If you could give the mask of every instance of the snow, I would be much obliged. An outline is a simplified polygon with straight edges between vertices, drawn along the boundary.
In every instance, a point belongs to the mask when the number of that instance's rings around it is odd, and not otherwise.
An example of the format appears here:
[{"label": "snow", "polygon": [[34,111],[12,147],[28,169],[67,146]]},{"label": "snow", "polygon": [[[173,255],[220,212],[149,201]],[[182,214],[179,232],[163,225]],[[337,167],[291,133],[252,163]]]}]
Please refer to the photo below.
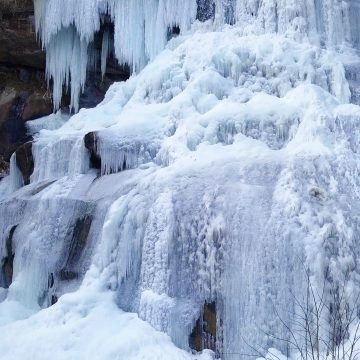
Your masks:
[{"label": "snow", "polygon": [[[138,318],[136,314],[126,313],[122,311],[116,306],[112,294],[105,290],[98,278],[102,276],[93,267],[88,273],[80,289],[75,293],[65,295],[52,307],[34,315],[22,313],[27,319],[17,321],[2,327],[0,359],[57,359],[61,360],[92,359],[130,360],[141,359],[146,360],[161,359],[166,360],[170,358],[176,360],[208,360],[213,359],[209,351],[201,355],[193,356],[175,347],[165,334],[156,331],[148,324]],[[19,316],[19,310],[14,303],[13,310]],[[6,303],[2,305],[9,308],[10,304]]]},{"label": "snow", "polygon": [[[173,13],[181,3],[166,7],[166,12],[158,17],[168,26],[184,21],[190,30],[171,40],[163,51],[149,41],[136,48],[122,45],[123,56],[138,69],[154,56],[153,61],[126,82],[113,84],[102,103],[93,109],[83,109],[66,121],[58,114],[40,120],[31,127],[37,131],[33,151],[35,166],[30,185],[21,187],[14,157],[11,174],[13,189],[3,192],[9,178],[0,183],[0,254],[3,259],[11,227],[17,225],[12,240],[15,255],[13,284],[1,292],[0,321],[8,324],[1,326],[0,357],[18,359],[30,354],[35,358],[77,358],[172,359],[210,358],[214,354],[190,355],[189,336],[206,302],[216,302],[218,338],[217,352],[226,360],[249,351],[245,342],[285,351],[284,346],[264,334],[287,337],[273,308],[275,303],[282,320],[290,322],[296,307],[294,295],[301,298],[306,288],[304,268],[308,268],[314,288],[323,287],[325,274],[336,284],[346,283],[348,304],[355,303],[359,280],[358,214],[360,195],[358,145],[359,141],[360,107],[350,103],[352,96],[345,72],[346,61],[357,57],[355,49],[321,47],[311,38],[291,36],[287,33],[302,25],[303,3],[282,1],[278,21],[270,21],[273,1],[264,1],[261,9],[252,1],[239,1],[233,13],[236,19],[246,18],[255,10],[259,19],[268,19],[263,30],[272,24],[283,34],[256,32],[248,27],[217,25],[225,21],[217,8],[214,20],[191,28],[188,13]],[[82,56],[80,43],[87,44],[99,25],[99,16],[107,2],[70,2],[77,8],[58,16],[58,1],[37,1],[37,6],[45,6],[38,17],[47,49],[53,45],[62,57],[69,55],[76,62],[59,67],[59,83],[71,80],[71,86],[81,86],[82,81],[68,74]],[[61,272],[68,258],[78,220],[89,217],[93,220],[83,249],[72,269],[76,279],[61,279]],[[101,169],[90,169],[89,153],[84,144],[84,135],[96,132],[96,151],[101,160]],[[116,2],[145,16],[137,1]],[[326,30],[319,35],[340,45],[340,31],[334,40]],[[71,40],[51,41],[66,32],[72,32]],[[329,1],[322,1],[321,13],[311,10],[317,17],[329,8]],[[129,33],[136,19],[128,15],[126,29]],[[329,298],[332,284],[326,282],[325,297]],[[165,9],[150,1],[146,4],[159,11]],[[56,305],[50,306],[54,295],[60,298]],[[147,51],[145,58],[137,52],[140,48]],[[89,15],[79,17],[80,11],[89,11]],[[146,16],[153,27],[155,17]],[[292,27],[284,30],[286,18]],[[332,26],[340,26],[336,15]],[[115,22],[121,19],[111,10]],[[12,313],[25,319],[10,318]],[[115,36],[115,46],[122,43]],[[52,275],[55,284],[48,285]]]}]

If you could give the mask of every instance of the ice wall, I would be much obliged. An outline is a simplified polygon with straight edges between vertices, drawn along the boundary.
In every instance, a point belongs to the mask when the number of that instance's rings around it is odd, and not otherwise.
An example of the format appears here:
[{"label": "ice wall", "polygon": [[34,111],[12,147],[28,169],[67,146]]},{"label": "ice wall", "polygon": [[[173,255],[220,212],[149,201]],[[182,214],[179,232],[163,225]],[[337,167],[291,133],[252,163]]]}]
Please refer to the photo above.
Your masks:
[{"label": "ice wall", "polygon": [[[110,294],[106,304],[137,314],[157,330],[167,333],[176,345],[190,352],[189,337],[208,302],[216,306],[216,341],[211,333],[201,346],[211,346],[223,360],[248,359],[249,344],[265,349],[275,346],[286,352],[286,346],[275,339],[288,336],[279,318],[291,322],[296,306],[294,294],[300,299],[306,289],[305,267],[315,288],[321,289],[326,279],[326,301],[331,301],[331,290],[339,284],[345,284],[347,304],[352,304],[359,288],[359,220],[357,216],[360,198],[358,141],[359,142],[360,107],[350,104],[351,95],[343,60],[359,60],[352,49],[321,48],[318,43],[291,36],[259,33],[246,35],[246,26],[220,26],[211,32],[208,27],[223,17],[237,19],[265,10],[248,1],[243,8],[233,2],[227,14],[213,13],[211,3],[204,1],[201,12],[211,21],[202,30],[176,39],[137,75],[110,88],[103,102],[93,109],[84,109],[67,120],[59,114],[38,121],[31,126],[35,139],[33,146],[34,168],[30,185],[23,186],[14,155],[10,177],[0,183],[0,261],[14,254],[11,285],[0,293],[6,299],[0,310],[12,300],[35,311],[52,304],[60,297],[59,303],[44,312],[60,318],[92,319],[93,300],[103,293]],[[73,39],[86,45],[94,29],[77,38],[89,18],[75,19],[76,13],[71,11],[70,26],[60,23],[49,40],[52,47],[51,37],[77,33]],[[79,288],[73,296],[82,298],[83,288],[91,287],[91,295],[69,309],[60,296]],[[95,9],[104,11],[105,3],[93,2]],[[65,349],[74,346],[65,338],[60,340]],[[35,351],[40,359],[43,341],[39,341]],[[6,338],[0,337],[0,348],[7,347]],[[99,19],[92,10],[95,29]],[[1,267],[0,279],[9,277]],[[31,327],[32,317],[23,322]],[[86,4],[78,1],[79,11]]]},{"label": "ice wall", "polygon": [[[160,1],[156,0],[146,1],[116,1],[110,0],[68,1],[65,10],[62,1],[34,0],[35,10],[36,28],[43,45],[47,52],[47,76],[54,81],[54,107],[59,108],[62,92],[62,86],[71,87],[71,107],[78,111],[78,97],[83,88],[86,75],[88,46],[93,41],[95,33],[99,30],[105,14],[110,14],[115,26],[115,35],[114,40],[116,57],[121,64],[129,64],[134,71],[138,71],[144,67],[146,63],[163,49],[167,41],[167,36],[173,26],[178,25],[184,30],[189,28],[196,15],[196,4],[192,1]],[[105,40],[103,46],[108,46]],[[105,47],[102,52],[106,53]]]},{"label": "ice wall", "polygon": [[[309,1],[277,0],[256,1],[252,0],[153,0],[149,1],[139,0],[90,0],[67,0],[65,8],[62,0],[34,0],[35,8],[36,29],[47,54],[47,78],[53,81],[54,109],[60,108],[63,86],[71,91],[71,108],[78,112],[78,98],[84,86],[89,54],[89,47],[107,14],[111,17],[115,27],[114,43],[115,47],[115,55],[120,64],[129,64],[134,72],[138,72],[164,48],[173,27],[178,26],[183,34],[187,32],[196,19],[213,22],[213,26],[219,28],[225,24],[236,24],[244,33],[275,33],[286,34],[292,38],[301,39],[308,37],[313,43],[328,47],[341,46],[351,46],[358,48],[360,44],[360,31],[358,21],[360,13],[358,2],[353,0],[339,2],[335,0],[321,0],[313,2]],[[102,71],[104,71],[108,43],[105,36],[103,43],[102,57]]]}]

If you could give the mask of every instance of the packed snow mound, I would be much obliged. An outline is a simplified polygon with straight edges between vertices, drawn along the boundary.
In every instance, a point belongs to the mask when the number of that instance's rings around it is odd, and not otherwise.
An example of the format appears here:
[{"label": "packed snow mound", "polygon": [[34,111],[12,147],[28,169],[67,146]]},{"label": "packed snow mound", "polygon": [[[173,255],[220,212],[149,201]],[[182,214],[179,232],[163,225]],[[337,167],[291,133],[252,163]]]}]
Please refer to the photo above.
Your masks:
[{"label": "packed snow mound", "polygon": [[[114,24],[114,53],[120,64],[129,64],[134,71],[139,71],[163,49],[172,33],[174,27],[178,27],[180,32],[184,34],[191,30],[191,25],[199,26],[199,20],[207,20],[207,28],[220,28],[226,24],[235,24],[243,34],[279,33],[298,40],[307,39],[317,45],[332,47],[360,47],[360,30],[358,22],[360,12],[357,0],[336,1],[330,0],[309,1],[277,0],[256,1],[252,0],[131,0],[67,0],[65,8],[63,0],[34,0],[36,28],[47,54],[47,78],[53,80],[54,108],[60,107],[63,85],[71,89],[71,105],[77,112],[79,104],[79,95],[85,86],[87,66],[91,63],[91,45],[95,35],[100,29],[102,24],[111,20]],[[105,32],[103,36],[101,56],[101,68],[104,74],[109,46],[109,33]]]},{"label": "packed snow mound", "polygon": [[[23,338],[10,335],[39,326],[35,355],[40,358],[48,339],[59,359],[68,351],[74,356],[93,348],[82,340],[92,336],[96,345],[116,334],[115,343],[128,326],[144,338],[144,346],[135,339],[135,352],[128,355],[128,346],[119,339],[118,348],[113,343],[104,349],[103,358],[118,352],[127,359],[151,356],[151,351],[176,359],[190,355],[174,347],[168,338],[155,331],[167,333],[178,348],[190,351],[189,336],[204,312],[204,304],[215,304],[215,333],[204,330],[201,346],[213,349],[223,360],[233,360],[234,353],[247,360],[248,344],[284,348],[266,333],[281,339],[289,335],[281,325],[278,313],[285,322],[293,316],[296,306],[293,294],[301,298],[306,288],[304,268],[308,270],[314,287],[326,285],[324,292],[329,299],[334,285],[346,283],[346,302],[353,305],[359,285],[359,220],[357,214],[360,192],[358,143],[360,139],[360,107],[349,104],[351,95],[343,63],[347,55],[275,34],[245,35],[236,27],[227,27],[220,31],[196,33],[175,38],[152,62],[126,82],[113,84],[103,102],[93,109],[83,109],[58,128],[62,120],[51,128],[43,118],[32,127],[40,130],[33,145],[34,171],[29,185],[23,186],[22,175],[13,157],[11,176],[0,183],[0,255],[8,261],[14,254],[12,282],[2,290],[0,312],[15,303],[39,313],[20,322],[11,322],[1,328],[0,347],[7,350],[19,339],[19,356],[34,346]],[[50,323],[56,343],[42,332]],[[93,285],[91,295],[83,294],[90,278]],[[135,313],[153,327],[122,311]],[[1,285],[8,279],[7,273],[0,273]],[[100,280],[96,282],[91,275],[94,267]],[[51,305],[59,297],[59,302],[44,311],[40,309]],[[81,316],[71,299],[78,301]],[[97,332],[97,323],[102,324],[101,331]],[[118,330],[117,323],[125,325]]]},{"label": "packed snow mound", "polygon": [[[104,360],[166,360],[170,359],[179,360],[212,360],[211,353],[204,351],[203,355],[193,356],[175,347],[168,336],[153,329],[149,324],[140,320],[136,314],[125,313],[116,306],[112,294],[105,290],[98,278],[99,274],[93,267],[88,273],[81,287],[77,292],[63,296],[52,308],[46,309],[30,317],[26,320],[20,320],[2,328],[0,359],[15,360],[21,359],[58,360],[79,360],[83,359]],[[27,312],[22,311],[13,303],[6,301],[1,307],[9,312],[6,316],[30,316]]]}]

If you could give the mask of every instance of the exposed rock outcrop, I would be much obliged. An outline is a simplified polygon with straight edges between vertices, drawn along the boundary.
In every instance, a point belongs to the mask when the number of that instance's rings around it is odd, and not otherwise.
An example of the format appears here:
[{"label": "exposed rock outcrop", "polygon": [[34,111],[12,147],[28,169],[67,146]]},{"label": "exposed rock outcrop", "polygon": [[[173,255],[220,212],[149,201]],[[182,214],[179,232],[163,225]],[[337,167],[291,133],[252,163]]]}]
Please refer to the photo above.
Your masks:
[{"label": "exposed rock outcrop", "polygon": [[[0,141],[0,156],[7,163],[15,150],[24,143],[30,140],[26,132],[25,122],[53,113],[52,97],[45,76],[46,56],[37,39],[34,26],[34,12],[32,0],[2,0],[0,4]],[[99,103],[110,85],[115,81],[127,79],[130,70],[119,66],[114,58],[110,56],[105,76],[102,78],[100,66],[95,63],[89,70],[88,80],[85,86],[85,90],[80,100],[80,107],[92,107]],[[102,32],[95,36],[94,51],[101,52],[101,46]],[[67,110],[70,101],[69,97],[64,96],[62,103],[62,107]],[[111,32],[111,25],[107,25],[106,30]]]},{"label": "exposed rock outcrop", "polygon": [[97,136],[96,132],[91,132],[87,134],[86,134],[84,138],[84,142],[85,146],[88,150],[90,155],[90,167],[96,169],[100,170],[101,168],[101,158],[98,154],[97,147]]},{"label": "exposed rock outcrop", "polygon": [[22,174],[23,178],[24,185],[28,185],[30,182],[30,176],[32,175],[34,168],[34,161],[32,151],[32,142],[27,142],[19,147],[16,151],[16,162],[19,169]]},{"label": "exposed rock outcrop", "polygon": [[76,279],[78,275],[76,270],[76,266],[85,248],[87,241],[90,229],[92,222],[92,218],[89,216],[84,216],[86,217],[77,219],[73,232],[72,237],[68,251],[67,259],[65,265],[61,270],[59,276],[61,280],[71,280]]},{"label": "exposed rock outcrop", "polygon": [[33,0],[23,0],[21,1],[6,1],[0,3],[0,88],[0,156],[3,156],[4,160],[8,161],[11,155],[20,145],[29,140],[26,134],[25,121],[33,119],[51,113],[52,109],[51,97],[47,89],[47,84],[45,80],[45,55],[37,42],[33,24]]},{"label": "exposed rock outcrop", "polygon": [[214,302],[209,303],[205,302],[203,310],[201,315],[197,321],[193,330],[190,336],[189,342],[190,348],[191,348],[199,352],[205,349],[210,349],[216,352],[217,330],[217,320],[216,303]]},{"label": "exposed rock outcrop", "polygon": [[5,258],[3,258],[1,262],[0,285],[2,287],[7,288],[11,285],[13,276],[13,265],[15,254],[14,254],[12,242],[14,233],[16,229],[16,226],[13,226],[10,231],[6,242],[6,254]]},{"label": "exposed rock outcrop", "polygon": [[9,167],[9,163],[4,160],[2,156],[0,156],[0,180],[8,173]]}]

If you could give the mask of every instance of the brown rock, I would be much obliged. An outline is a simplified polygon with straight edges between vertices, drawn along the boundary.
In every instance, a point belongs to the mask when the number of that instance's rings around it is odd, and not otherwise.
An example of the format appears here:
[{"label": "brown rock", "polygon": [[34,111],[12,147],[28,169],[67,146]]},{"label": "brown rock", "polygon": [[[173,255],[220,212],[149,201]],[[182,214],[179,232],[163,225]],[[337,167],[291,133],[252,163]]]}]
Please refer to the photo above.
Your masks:
[{"label": "brown rock", "polygon": [[[46,56],[37,39],[34,27],[34,15],[33,0],[0,0],[0,155],[4,157],[4,161],[9,161],[11,154],[22,144],[30,140],[26,133],[25,122],[40,117],[50,114],[53,110],[51,95],[45,77],[45,68]],[[112,82],[128,79],[131,70],[125,66],[119,66],[115,58],[111,56],[108,63],[107,75],[103,78],[100,73],[99,66],[89,71],[88,80],[85,85],[85,90],[80,100],[80,107],[92,107],[100,102]],[[101,52],[102,34],[106,29],[113,33],[113,27],[109,24],[102,26],[101,30],[95,37],[94,46],[97,51]],[[67,107],[69,103],[69,96],[64,95],[62,107]],[[94,156],[94,166],[98,166],[97,160]]]},{"label": "brown rock", "polygon": [[216,303],[214,302],[209,303],[205,302],[200,318],[198,319],[192,332],[189,339],[189,347],[199,352],[205,349],[210,349],[216,351],[217,325]]},{"label": "brown rock", "polygon": [[34,29],[33,0],[0,0],[0,126],[0,154],[5,161],[9,161],[11,154],[23,143],[30,140],[26,133],[25,121],[50,114],[52,110],[51,100],[47,93],[47,84],[45,80],[45,55],[37,41]]},{"label": "brown rock", "polygon": [[19,169],[22,174],[24,182],[24,185],[28,185],[30,182],[30,177],[33,172],[34,168],[34,163],[32,151],[32,142],[27,142],[19,147],[16,151],[16,162]]},{"label": "brown rock", "polygon": [[2,156],[0,156],[0,179],[6,175],[8,173],[9,169],[9,163],[4,160]]},{"label": "brown rock", "polygon": [[35,36],[33,6],[32,0],[0,0],[0,41],[1,45],[0,50],[0,62],[8,64],[12,66],[30,67],[42,70],[45,68],[45,54],[40,47]]},{"label": "brown rock", "polygon": [[96,132],[91,132],[87,134],[86,134],[84,138],[84,142],[85,146],[88,150],[90,155],[90,167],[96,169],[101,169],[101,159],[97,151],[97,136]]},{"label": "brown rock", "polygon": [[29,96],[26,102],[22,116],[23,120],[26,121],[35,119],[52,113],[53,109],[52,100],[51,102],[51,97],[48,92],[43,93],[45,94],[40,94],[36,92]]},{"label": "brown rock", "polygon": [[[12,85],[12,87],[6,87],[0,95],[0,153],[7,162],[11,155],[21,144],[30,140],[24,123],[29,120],[50,114],[52,111],[52,106],[51,102],[44,89],[43,93],[40,93],[39,84],[35,82],[31,82],[28,84],[19,84],[15,77],[12,79],[7,78],[7,85]],[[30,92],[25,89],[29,86],[33,90]]]},{"label": "brown rock", "polygon": [[2,260],[1,272],[2,272],[0,279],[1,280],[0,286],[7,288],[11,285],[13,276],[13,263],[15,255],[13,249],[13,247],[12,242],[14,233],[16,229],[16,226],[13,226],[11,229],[6,242],[6,249],[7,253],[6,257]]},{"label": "brown rock", "polygon": [[22,94],[17,94],[15,90],[6,88],[0,96],[0,155],[2,155],[6,161],[9,161],[11,155],[20,144],[26,140],[26,130],[21,115],[25,100]]}]

